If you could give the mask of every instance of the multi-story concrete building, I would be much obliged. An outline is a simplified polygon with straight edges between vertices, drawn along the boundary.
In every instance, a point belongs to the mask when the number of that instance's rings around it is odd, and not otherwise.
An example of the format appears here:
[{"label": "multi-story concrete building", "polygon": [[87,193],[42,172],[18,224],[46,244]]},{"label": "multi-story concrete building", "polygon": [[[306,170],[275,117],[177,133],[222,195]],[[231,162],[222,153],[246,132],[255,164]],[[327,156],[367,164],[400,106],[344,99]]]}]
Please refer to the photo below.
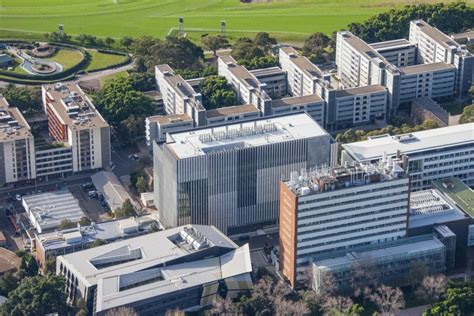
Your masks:
[{"label": "multi-story concrete building", "polygon": [[196,311],[211,304],[218,294],[226,293],[226,298],[235,298],[242,292],[252,288],[252,267],[248,245],[239,247],[213,226],[188,225],[128,239],[57,257],[56,273],[65,277],[67,297],[72,301],[82,297],[86,302],[92,314],[102,316],[111,310],[122,306],[131,307],[140,315],[164,315],[169,310]]},{"label": "multi-story concrete building", "polygon": [[95,242],[102,242],[107,243],[119,240],[126,239],[149,233],[151,232],[150,227],[155,226],[158,230],[159,226],[157,215],[152,214],[143,216],[98,223],[93,222],[89,225],[80,226],[79,223],[77,227],[59,230],[53,232],[39,233],[35,235],[35,252],[37,261],[42,269],[44,269],[45,262],[51,257],[68,254],[86,249]]},{"label": "multi-story concrete building", "polygon": [[436,28],[431,26],[422,20],[415,20],[410,22],[410,27],[409,40],[417,44],[418,50],[417,58],[420,63],[428,64],[431,63],[443,63],[453,65],[456,70],[455,88],[458,93],[462,94],[467,93],[473,83],[474,73],[474,55],[469,52],[464,45],[459,44],[454,40]]},{"label": "multi-story concrete building", "polygon": [[146,138],[148,146],[152,146],[153,141],[165,141],[167,133],[176,132],[194,128],[194,121],[186,114],[175,114],[173,115],[167,115],[165,116],[159,115],[147,117],[145,122],[146,126]]},{"label": "multi-story concrete building", "polygon": [[196,126],[200,126],[205,125],[205,109],[202,104],[202,98],[201,94],[196,92],[188,82],[183,79],[180,75],[176,75],[169,65],[159,65],[155,67],[155,76],[157,84],[161,93],[166,113],[170,115],[177,114],[186,114],[194,121]]},{"label": "multi-story concrete building", "polygon": [[287,95],[287,72],[278,67],[269,67],[269,68],[250,70],[250,74],[251,72],[264,86],[261,88],[273,99],[280,98]]},{"label": "multi-story concrete building", "polygon": [[0,95],[0,186],[17,181],[28,180],[36,178],[36,167],[35,160],[34,139],[30,127],[18,109],[14,107],[10,107],[6,99]]},{"label": "multi-story concrete building", "polygon": [[225,77],[234,89],[237,95],[237,97],[243,104],[252,104],[259,109],[260,112],[265,116],[270,115],[271,111],[271,99],[266,92],[267,86],[266,84],[259,81],[256,76],[249,71],[243,66],[238,64],[232,56],[228,55],[219,56],[218,61],[218,75]]},{"label": "multi-story concrete building", "polygon": [[[55,141],[64,145],[64,147],[70,147],[72,159],[72,171],[77,172],[110,167],[111,161],[110,134],[110,127],[95,108],[93,104],[79,86],[74,83],[56,83],[56,84],[42,86],[42,94],[44,110],[48,118],[48,127],[50,137]],[[61,169],[59,160],[57,166],[48,166],[52,169]],[[57,170],[58,174],[64,172],[64,170]],[[66,154],[60,151],[57,153],[61,155]],[[48,152],[48,154],[55,155],[55,152]]]},{"label": "multi-story concrete building", "polygon": [[332,125],[336,129],[374,123],[375,120],[385,121],[386,117],[387,91],[382,85],[372,85],[368,86],[338,90],[335,91],[335,103],[332,109],[335,113],[335,119]]},{"label": "multi-story concrete building", "polygon": [[395,40],[369,44],[369,46],[372,48],[385,58],[388,62],[397,67],[404,67],[411,66],[416,64],[416,45],[405,39],[399,39]]},{"label": "multi-story concrete building", "polygon": [[374,85],[380,85],[384,83],[384,78],[385,66],[390,64],[385,57],[372,47],[349,31],[341,31],[337,33],[336,48],[336,56],[337,74],[343,85],[347,88]]},{"label": "multi-story concrete building", "polygon": [[332,164],[336,156],[337,145],[329,134],[305,113],[300,113],[279,117],[274,117],[233,124],[197,129],[186,132],[169,134],[165,143],[154,143],[154,180],[155,204],[161,213],[162,224],[166,227],[174,227],[186,224],[212,224],[229,235],[256,229],[266,225],[275,225],[278,217],[278,183],[281,178],[289,175],[292,170],[311,167],[321,164]]},{"label": "multi-story concrete building", "polygon": [[309,114],[319,125],[324,126],[326,121],[325,116],[325,108],[326,110],[325,101],[319,96],[315,94],[310,95],[295,97],[289,97],[277,100],[272,100],[272,105],[273,115],[281,115],[298,112],[305,112]]},{"label": "multi-story concrete building", "polygon": [[412,179],[412,190],[430,189],[431,181],[449,177],[455,177],[460,179],[470,186],[474,186],[474,123],[470,123],[399,135],[384,135],[372,137],[365,141],[344,144],[341,160],[343,164],[357,162],[376,162],[385,155],[392,157],[406,155],[409,161],[408,171]]},{"label": "multi-story concrete building", "polygon": [[407,220],[410,189],[410,180],[398,163],[389,159],[375,164],[357,164],[346,167],[318,167],[309,171],[293,172],[289,181],[280,182],[280,268],[292,286],[296,286],[298,282],[306,278],[308,266],[319,257],[342,252],[349,253],[360,247],[382,242],[400,239],[406,235]]}]

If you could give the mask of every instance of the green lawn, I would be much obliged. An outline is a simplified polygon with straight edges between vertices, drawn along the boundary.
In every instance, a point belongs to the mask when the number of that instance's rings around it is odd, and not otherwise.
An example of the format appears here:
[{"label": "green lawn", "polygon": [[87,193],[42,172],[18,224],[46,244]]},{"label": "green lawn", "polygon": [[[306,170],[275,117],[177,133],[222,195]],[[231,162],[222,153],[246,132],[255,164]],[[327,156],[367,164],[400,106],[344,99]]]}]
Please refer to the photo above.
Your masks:
[{"label": "green lawn", "polygon": [[21,58],[15,58],[15,65],[11,68],[14,68],[10,71],[21,74],[28,74],[28,72],[24,70],[21,66],[21,65],[23,61]]},{"label": "green lawn", "polygon": [[126,58],[125,56],[112,54],[108,54],[99,52],[96,50],[88,50],[88,51],[91,56],[91,61],[85,70],[89,71],[106,67],[109,65],[111,65],[119,63],[125,60]]},{"label": "green lawn", "polygon": [[126,71],[122,71],[106,76],[100,78],[100,84],[102,88],[105,84],[113,79],[118,78],[124,78],[129,76],[128,72]]},{"label": "green lawn", "polygon": [[78,64],[83,58],[82,54],[78,51],[66,49],[60,49],[53,57],[49,58],[47,58],[47,60],[54,61],[62,65],[63,66],[63,70],[65,70],[74,66]]},{"label": "green lawn", "polygon": [[301,41],[310,33],[318,31],[327,33],[344,28],[348,23],[361,21],[377,13],[408,4],[423,2],[436,2],[432,0],[278,0],[247,4],[241,3],[237,0],[74,0],[1,0],[0,5],[0,37],[41,37],[43,33],[57,30],[58,24],[63,24],[66,32],[72,35],[84,33],[104,37],[109,36],[117,39],[127,35],[134,37],[145,35],[164,37],[173,28],[177,27],[178,17],[184,17],[184,29],[192,39],[198,39],[201,34],[220,31],[220,20],[226,20],[227,24],[226,34],[232,39],[244,35],[252,35],[260,31],[270,32],[280,40],[294,42]]}]

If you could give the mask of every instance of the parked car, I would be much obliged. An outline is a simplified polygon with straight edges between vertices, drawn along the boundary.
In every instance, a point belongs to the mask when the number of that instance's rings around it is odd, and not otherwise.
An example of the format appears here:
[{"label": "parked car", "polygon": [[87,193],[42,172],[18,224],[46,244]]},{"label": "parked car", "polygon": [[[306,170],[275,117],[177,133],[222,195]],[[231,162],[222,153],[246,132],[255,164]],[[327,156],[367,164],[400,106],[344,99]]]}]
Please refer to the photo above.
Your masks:
[{"label": "parked car", "polygon": [[81,184],[81,188],[85,190],[86,189],[90,189],[94,187],[93,184],[94,183],[88,182],[86,183]]},{"label": "parked car", "polygon": [[22,199],[22,198],[21,194],[16,194],[15,198],[16,198],[17,201],[21,201]]},{"label": "parked car", "polygon": [[139,160],[139,156],[137,154],[134,154],[127,156],[131,159],[135,160]]},{"label": "parked car", "polygon": [[88,193],[89,198],[97,198],[98,196],[98,192],[94,190],[90,191]]}]

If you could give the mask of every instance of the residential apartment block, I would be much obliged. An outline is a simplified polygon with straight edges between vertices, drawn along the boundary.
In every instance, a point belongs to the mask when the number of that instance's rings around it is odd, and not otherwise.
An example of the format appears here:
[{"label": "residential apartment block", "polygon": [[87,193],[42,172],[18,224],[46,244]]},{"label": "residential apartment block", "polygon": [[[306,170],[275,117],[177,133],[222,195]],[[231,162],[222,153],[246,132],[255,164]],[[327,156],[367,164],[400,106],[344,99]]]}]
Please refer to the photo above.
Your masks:
[{"label": "residential apartment block", "polygon": [[374,162],[380,160],[384,155],[392,157],[407,155],[409,161],[408,172],[412,179],[412,190],[430,189],[432,181],[448,177],[455,177],[460,179],[470,186],[474,186],[474,123],[465,124],[445,127],[430,130],[392,136],[386,135],[371,137],[366,141],[344,144],[341,160],[342,164],[357,162]]},{"label": "residential apartment block", "polygon": [[123,306],[133,308],[139,315],[164,315],[168,310],[197,311],[211,304],[218,294],[225,293],[225,298],[234,299],[242,292],[252,288],[250,251],[248,245],[239,247],[213,226],[187,225],[124,240],[58,257],[56,267],[56,274],[65,276],[67,297],[72,301],[82,298],[86,301],[89,309],[93,315],[103,316],[115,308]]},{"label": "residential apartment block", "polygon": [[0,186],[17,181],[34,179],[36,175],[34,140],[30,127],[18,109],[9,105],[5,98],[0,95]]},{"label": "residential apartment block", "polygon": [[166,228],[192,223],[218,226],[225,234],[234,234],[254,230],[266,225],[275,225],[278,218],[278,204],[279,198],[278,183],[281,178],[289,175],[292,170],[311,167],[321,164],[332,164],[336,158],[337,145],[329,134],[318,125],[311,117],[304,113],[266,118],[251,121],[197,129],[185,132],[168,134],[167,141],[161,144],[154,143],[154,184],[155,204],[161,212],[162,223]]},{"label": "residential apartment block", "polygon": [[399,239],[405,237],[406,233],[410,188],[409,178],[397,162],[388,159],[375,164],[357,164],[345,167],[335,167],[319,166],[308,171],[303,169],[301,173],[292,172],[289,181],[282,181],[280,187],[280,268],[293,287],[300,281],[305,280],[310,263],[323,256],[332,254],[349,253],[360,247]]},{"label": "residential apartment block", "polygon": [[[50,137],[57,143],[63,144],[64,147],[69,147],[71,152],[72,172],[77,172],[110,167],[111,161],[110,134],[110,128],[108,124],[96,109],[86,94],[82,91],[80,87],[74,83],[57,83],[53,85],[46,85],[42,86],[42,94],[44,110],[48,118],[48,127]],[[60,161],[55,162],[54,155],[64,155],[67,153],[60,151],[43,152],[40,157],[49,156],[54,156],[48,158],[51,163],[42,164],[42,168],[47,168],[44,174],[64,172],[63,168]]]},{"label": "residential apartment block", "polygon": [[416,45],[405,39],[398,39],[394,40],[369,44],[369,46],[382,56],[391,64],[397,67],[404,67],[411,66],[416,64]]}]

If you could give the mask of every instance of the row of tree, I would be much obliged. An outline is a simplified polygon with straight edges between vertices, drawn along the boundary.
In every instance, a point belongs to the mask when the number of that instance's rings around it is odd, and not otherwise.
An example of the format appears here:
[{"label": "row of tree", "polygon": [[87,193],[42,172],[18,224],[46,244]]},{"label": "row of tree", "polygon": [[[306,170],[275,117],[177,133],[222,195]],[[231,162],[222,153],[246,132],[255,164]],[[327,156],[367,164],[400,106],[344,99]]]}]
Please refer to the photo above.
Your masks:
[{"label": "row of tree", "polygon": [[16,107],[26,116],[37,113],[42,111],[41,88],[39,87],[17,86],[10,84],[5,88],[0,88],[0,93],[8,102],[10,106]]}]

